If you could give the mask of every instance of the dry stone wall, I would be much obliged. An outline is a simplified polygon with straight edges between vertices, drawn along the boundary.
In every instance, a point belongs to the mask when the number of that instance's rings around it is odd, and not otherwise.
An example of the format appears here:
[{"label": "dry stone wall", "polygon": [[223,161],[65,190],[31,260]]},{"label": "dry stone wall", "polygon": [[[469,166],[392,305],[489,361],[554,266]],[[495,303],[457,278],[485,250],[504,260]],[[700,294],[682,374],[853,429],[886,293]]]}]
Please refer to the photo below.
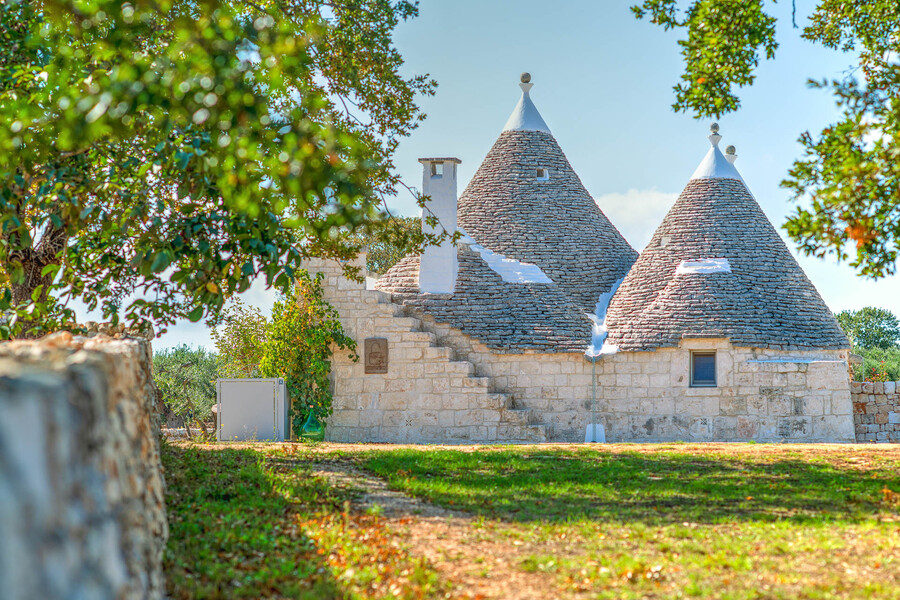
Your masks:
[{"label": "dry stone wall", "polygon": [[855,427],[856,441],[860,443],[874,442],[879,443],[900,443],[900,382],[859,382],[853,381],[851,385]]},{"label": "dry stone wall", "polygon": [[151,349],[146,339],[97,337],[86,338],[60,333],[35,341],[0,343],[0,595],[11,600],[39,598],[77,598],[120,599],[163,598],[162,554],[167,534],[159,450],[159,415],[151,368]]}]

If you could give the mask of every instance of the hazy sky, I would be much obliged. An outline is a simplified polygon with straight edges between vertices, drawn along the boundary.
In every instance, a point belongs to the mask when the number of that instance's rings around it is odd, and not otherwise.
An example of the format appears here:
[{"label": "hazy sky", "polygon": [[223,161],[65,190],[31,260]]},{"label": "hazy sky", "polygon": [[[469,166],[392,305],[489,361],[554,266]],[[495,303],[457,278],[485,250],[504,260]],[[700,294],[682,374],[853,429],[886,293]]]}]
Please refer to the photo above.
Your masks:
[{"label": "hazy sky", "polygon": [[[566,1],[562,2],[459,0],[422,0],[419,18],[400,26],[395,40],[406,61],[405,74],[428,73],[440,83],[436,96],[420,100],[428,118],[400,147],[394,163],[405,180],[418,188],[421,184],[420,156],[455,156],[463,160],[459,168],[460,194],[497,137],[519,97],[518,78],[523,70],[532,73],[532,98],[584,184],[606,214],[638,251],[642,249],[708,149],[709,122],[672,112],[673,91],[682,69],[676,32],[665,32],[645,21],[636,21],[629,10],[630,2]],[[778,186],[801,149],[796,140],[805,129],[816,133],[837,115],[829,92],[806,88],[807,78],[843,78],[854,57],[821,49],[801,39],[798,31],[790,28],[790,3],[766,4],[781,17],[777,58],[761,64],[755,85],[743,92],[740,112],[720,119],[721,146],[737,146],[737,167],[771,221],[779,228],[791,210],[788,193]],[[876,305],[900,312],[900,276],[874,281],[860,278],[846,264],[797,256],[800,263],[833,311]],[[154,344],[157,349],[183,343],[213,346],[204,324],[178,324]],[[244,298],[268,311],[273,295],[256,285]],[[415,214],[414,200],[407,195],[392,201],[391,208],[400,214]]]}]

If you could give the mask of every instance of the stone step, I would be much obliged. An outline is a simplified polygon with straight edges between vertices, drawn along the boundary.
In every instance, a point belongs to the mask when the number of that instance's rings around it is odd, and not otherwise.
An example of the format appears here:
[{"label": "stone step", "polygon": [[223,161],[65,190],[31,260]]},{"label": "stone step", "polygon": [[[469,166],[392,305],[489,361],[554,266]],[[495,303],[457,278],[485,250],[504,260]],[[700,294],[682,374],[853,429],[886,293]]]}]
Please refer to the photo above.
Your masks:
[{"label": "stone step", "polygon": [[447,366],[447,374],[457,374],[469,376],[474,374],[475,368],[473,364],[467,361],[450,361]]},{"label": "stone step", "polygon": [[510,395],[505,393],[489,393],[483,396],[477,395],[470,400],[471,408],[500,411],[512,407],[512,399]]},{"label": "stone step", "polygon": [[498,440],[502,443],[544,443],[548,441],[550,425],[544,424],[534,424],[524,425],[504,423],[502,422],[498,424],[497,434]]},{"label": "stone step", "polygon": [[439,359],[451,360],[452,356],[452,351],[450,348],[439,346],[432,346],[424,349],[425,358],[429,360],[441,360]]},{"label": "stone step", "polygon": [[401,336],[401,340],[404,342],[419,342],[426,343],[430,345],[435,345],[436,341],[436,337],[435,335],[426,331],[406,331]]},{"label": "stone step", "polygon": [[[492,382],[492,378],[486,377],[469,376],[463,379],[463,386],[468,387],[473,387],[478,388],[489,389]],[[474,371],[474,364],[473,369]]]},{"label": "stone step", "polygon": [[507,408],[502,411],[500,420],[504,423],[520,425],[529,425],[534,419],[534,410],[525,408]]}]

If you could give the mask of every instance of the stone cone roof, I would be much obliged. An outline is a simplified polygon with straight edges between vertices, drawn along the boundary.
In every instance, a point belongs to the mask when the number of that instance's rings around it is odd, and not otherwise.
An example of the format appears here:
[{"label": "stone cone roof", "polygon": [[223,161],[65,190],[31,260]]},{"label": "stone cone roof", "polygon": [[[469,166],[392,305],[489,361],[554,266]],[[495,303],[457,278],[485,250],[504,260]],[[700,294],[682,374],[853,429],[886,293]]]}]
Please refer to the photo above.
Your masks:
[{"label": "stone cone roof", "polygon": [[418,283],[420,256],[408,256],[392,267],[376,282],[375,288],[392,294],[393,300],[415,311],[432,316],[438,322],[447,324],[478,340],[493,350],[514,353],[526,351],[555,352],[582,352],[591,338],[591,322],[579,308],[570,303],[557,285],[544,283],[508,283],[482,259],[481,255],[464,244],[459,244],[458,249],[459,268],[455,292],[451,294],[420,294]]},{"label": "stone cone roof", "polygon": [[[537,130],[505,130],[500,135],[460,198],[458,208],[459,225],[481,245],[514,259],[538,265],[576,305],[593,314],[599,296],[625,275],[637,257],[637,253],[607,218],[584,187],[551,133]],[[549,179],[543,182],[537,179],[537,168],[549,170]]]},{"label": "stone cone roof", "polygon": [[[830,349],[849,349],[850,344],[830,311],[734,169],[717,148],[715,139],[713,147],[659,227],[610,302],[606,322],[609,332],[606,342],[624,351],[637,351],[676,346],[683,337],[727,337],[737,346],[790,350]],[[724,257],[730,266],[730,272],[675,273],[681,262]]]}]

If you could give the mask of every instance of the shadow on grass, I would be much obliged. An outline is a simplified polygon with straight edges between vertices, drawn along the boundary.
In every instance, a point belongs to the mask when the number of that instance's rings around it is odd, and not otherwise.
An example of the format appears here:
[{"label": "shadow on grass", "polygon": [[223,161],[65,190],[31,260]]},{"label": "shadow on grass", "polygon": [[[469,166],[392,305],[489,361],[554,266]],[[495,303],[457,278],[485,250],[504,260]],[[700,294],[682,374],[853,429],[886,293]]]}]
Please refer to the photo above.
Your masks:
[{"label": "shadow on grass", "polygon": [[329,509],[341,501],[331,489],[318,478],[299,478],[291,481],[289,490],[279,490],[256,452],[238,449],[208,450],[164,444],[163,461],[168,489],[166,496],[170,533],[164,561],[169,597],[178,599],[199,598],[241,598],[284,597],[313,599],[341,597],[340,591],[315,544],[298,525],[296,500]]},{"label": "shadow on grass", "polygon": [[672,453],[614,453],[591,450],[569,451],[543,450],[494,450],[487,452],[469,452],[402,449],[376,452],[360,457],[364,467],[389,480],[391,486],[443,506],[508,521],[555,521],[584,518],[609,522],[642,522],[651,524],[786,520],[805,523],[862,522],[887,514],[897,517],[897,510],[880,503],[884,486],[900,492],[900,463],[876,471],[842,468],[833,464],[788,458],[715,457]]}]

